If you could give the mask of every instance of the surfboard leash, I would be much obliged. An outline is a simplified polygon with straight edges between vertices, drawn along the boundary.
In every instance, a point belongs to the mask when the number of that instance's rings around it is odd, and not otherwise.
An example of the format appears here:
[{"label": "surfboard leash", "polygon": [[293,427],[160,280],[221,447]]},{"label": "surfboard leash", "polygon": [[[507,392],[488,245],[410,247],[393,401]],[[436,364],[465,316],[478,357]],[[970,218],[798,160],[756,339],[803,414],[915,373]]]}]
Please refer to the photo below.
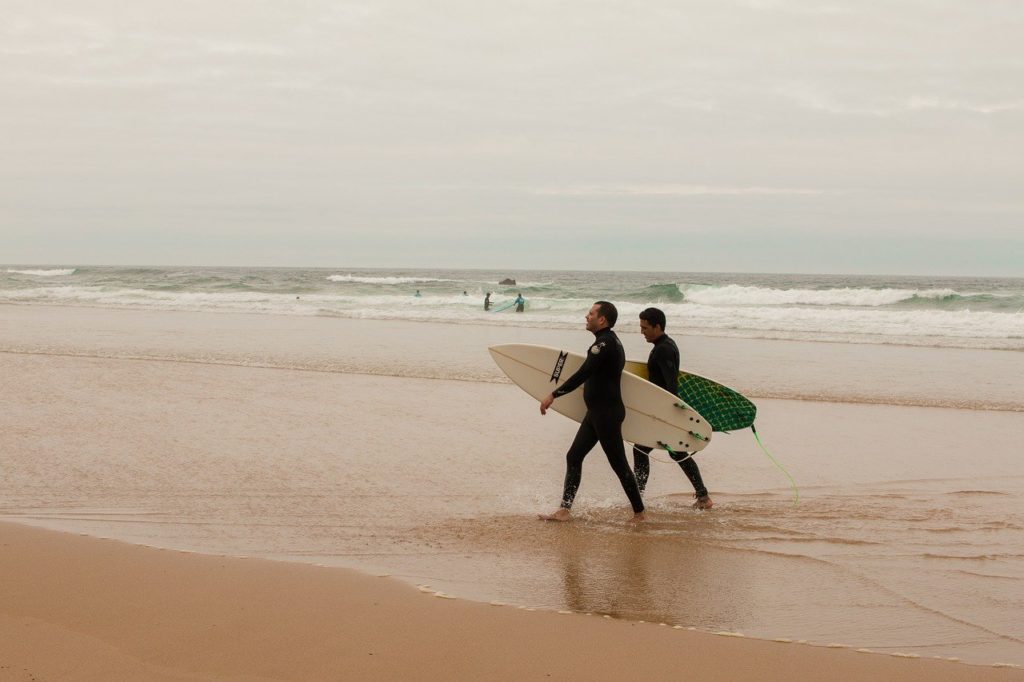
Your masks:
[{"label": "surfboard leash", "polygon": [[796,505],[799,501],[799,494],[797,486],[794,479],[789,473],[771,454],[763,444],[756,430],[755,426],[751,424],[751,429],[756,441],[764,453],[769,459],[790,481],[794,494],[793,504]]},{"label": "surfboard leash", "polygon": [[[786,469],[780,463],[766,448],[760,438],[755,426],[752,423],[750,427],[757,443],[768,458],[787,478],[790,482],[794,494],[793,503],[795,505],[799,503],[799,491],[796,482]],[[667,464],[674,463],[678,464],[692,458],[697,453],[689,453],[684,457],[680,457],[668,444],[658,441],[658,445],[667,451],[671,455],[673,462],[668,462],[652,457],[656,462]]]}]

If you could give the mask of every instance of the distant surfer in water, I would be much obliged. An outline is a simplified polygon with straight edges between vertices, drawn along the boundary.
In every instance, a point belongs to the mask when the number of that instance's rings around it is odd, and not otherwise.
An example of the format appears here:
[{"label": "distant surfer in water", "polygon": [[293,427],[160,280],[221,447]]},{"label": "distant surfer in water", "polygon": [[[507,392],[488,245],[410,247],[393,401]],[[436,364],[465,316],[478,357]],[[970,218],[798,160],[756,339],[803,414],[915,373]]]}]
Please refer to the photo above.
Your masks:
[{"label": "distant surfer in water", "polygon": [[525,300],[522,296],[521,293],[517,293],[517,296],[514,302],[516,306],[515,311],[518,312],[523,312],[525,308]]},{"label": "distant surfer in water", "polygon": [[[663,311],[657,308],[649,307],[639,314],[641,335],[653,346],[647,362],[648,380],[675,395],[680,369],[680,355],[676,343],[665,333],[666,317]],[[696,501],[693,506],[698,509],[709,509],[714,505],[703,482],[697,463],[692,457],[686,458],[688,453],[669,453],[679,464],[694,488]],[[641,493],[645,490],[650,471],[649,454],[653,448],[633,444],[634,471]]]},{"label": "distant surfer in water", "polygon": [[596,336],[588,351],[582,367],[559,387],[541,401],[540,410],[543,416],[556,399],[583,386],[587,411],[566,456],[567,465],[561,507],[553,513],[539,516],[542,520],[559,521],[570,521],[573,501],[581,482],[583,460],[596,444],[600,443],[632,506],[635,521],[645,521],[644,507],[639,487],[627,460],[623,444],[621,427],[625,417],[625,408],[622,400],[620,383],[625,360],[625,353],[620,341],[612,329],[617,319],[617,308],[607,301],[597,301],[586,315],[586,328]]},{"label": "distant surfer in water", "polygon": [[490,299],[491,295],[491,292],[487,292],[485,296],[484,303],[484,310],[487,311],[490,309],[491,303]]}]

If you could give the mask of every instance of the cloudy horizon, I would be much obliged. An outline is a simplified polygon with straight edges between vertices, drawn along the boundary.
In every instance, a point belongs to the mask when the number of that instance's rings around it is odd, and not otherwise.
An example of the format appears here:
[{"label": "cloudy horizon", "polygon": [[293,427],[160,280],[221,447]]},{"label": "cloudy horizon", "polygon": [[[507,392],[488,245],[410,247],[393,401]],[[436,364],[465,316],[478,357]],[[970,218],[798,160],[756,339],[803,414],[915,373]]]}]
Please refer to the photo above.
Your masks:
[{"label": "cloudy horizon", "polygon": [[6,263],[495,268],[1023,276],[1024,272],[1024,47],[1024,6],[1013,2],[864,2],[769,0],[684,2],[442,3],[425,6],[405,0],[349,3],[237,1],[160,3],[10,1],[0,32],[0,118],[6,137],[0,169],[0,260]]}]

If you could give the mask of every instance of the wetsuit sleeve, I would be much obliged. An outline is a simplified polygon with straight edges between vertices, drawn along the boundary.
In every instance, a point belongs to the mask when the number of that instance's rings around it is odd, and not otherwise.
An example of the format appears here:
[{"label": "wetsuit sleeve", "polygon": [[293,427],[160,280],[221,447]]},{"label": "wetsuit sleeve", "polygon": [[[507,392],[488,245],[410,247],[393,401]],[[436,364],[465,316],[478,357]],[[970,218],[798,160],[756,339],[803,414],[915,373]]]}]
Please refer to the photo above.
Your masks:
[{"label": "wetsuit sleeve", "polygon": [[596,342],[588,351],[586,359],[580,369],[562,384],[563,385],[556,389],[552,393],[556,398],[567,394],[579,388],[595,371],[599,365],[601,354],[599,351],[596,355],[593,351],[598,345]]},{"label": "wetsuit sleeve", "polygon": [[666,345],[655,349],[649,368],[650,380],[670,392],[675,393],[678,382],[679,364],[677,355]]}]

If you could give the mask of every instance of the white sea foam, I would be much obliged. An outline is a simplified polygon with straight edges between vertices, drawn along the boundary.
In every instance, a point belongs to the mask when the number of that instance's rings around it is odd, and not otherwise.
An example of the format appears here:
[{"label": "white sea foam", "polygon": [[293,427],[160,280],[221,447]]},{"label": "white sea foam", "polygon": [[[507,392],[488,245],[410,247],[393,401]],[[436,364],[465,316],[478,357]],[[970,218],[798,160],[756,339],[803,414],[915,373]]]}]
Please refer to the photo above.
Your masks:
[{"label": "white sea foam", "polygon": [[665,306],[666,315],[693,329],[728,330],[758,332],[839,335],[879,340],[924,338],[949,339],[952,346],[954,337],[981,339],[1003,339],[1019,337],[1024,333],[1024,313],[1013,314],[986,312],[931,310],[890,310],[847,308],[821,308],[792,306],[740,307],[717,307],[686,303]]},{"label": "white sea foam", "polygon": [[886,288],[882,289],[859,288],[805,289],[780,289],[733,285],[718,287],[684,286],[679,287],[686,300],[695,303],[717,306],[763,305],[797,305],[873,307],[890,305],[914,298],[941,299],[958,294],[951,289],[919,290]]},{"label": "white sea foam", "polygon": [[425,277],[404,277],[396,276],[374,277],[346,274],[344,275],[331,275],[326,278],[334,282],[385,285],[392,285],[422,283],[458,281],[446,279]]},{"label": "white sea foam", "polygon": [[[319,316],[574,329],[579,327],[592,299],[527,297],[527,313],[483,311],[481,296],[456,293],[412,295],[408,293],[386,294],[387,288],[377,288],[365,294],[343,288],[337,293],[278,293],[251,291],[177,291],[66,285],[0,290],[0,303],[83,305],[98,307]],[[782,304],[778,299],[772,304],[711,304],[694,302],[692,296],[683,302],[661,304],[674,330],[685,333],[756,338],[806,339],[944,346],[1024,349],[1024,313],[931,309],[894,309],[877,306]],[[640,302],[621,302],[619,328],[626,328],[648,304]],[[494,308],[508,302],[511,296],[491,296]]]},{"label": "white sea foam", "polygon": [[77,270],[74,268],[64,268],[60,269],[27,269],[23,270],[15,269],[7,269],[6,273],[41,277],[60,276],[66,276],[74,274]]}]

